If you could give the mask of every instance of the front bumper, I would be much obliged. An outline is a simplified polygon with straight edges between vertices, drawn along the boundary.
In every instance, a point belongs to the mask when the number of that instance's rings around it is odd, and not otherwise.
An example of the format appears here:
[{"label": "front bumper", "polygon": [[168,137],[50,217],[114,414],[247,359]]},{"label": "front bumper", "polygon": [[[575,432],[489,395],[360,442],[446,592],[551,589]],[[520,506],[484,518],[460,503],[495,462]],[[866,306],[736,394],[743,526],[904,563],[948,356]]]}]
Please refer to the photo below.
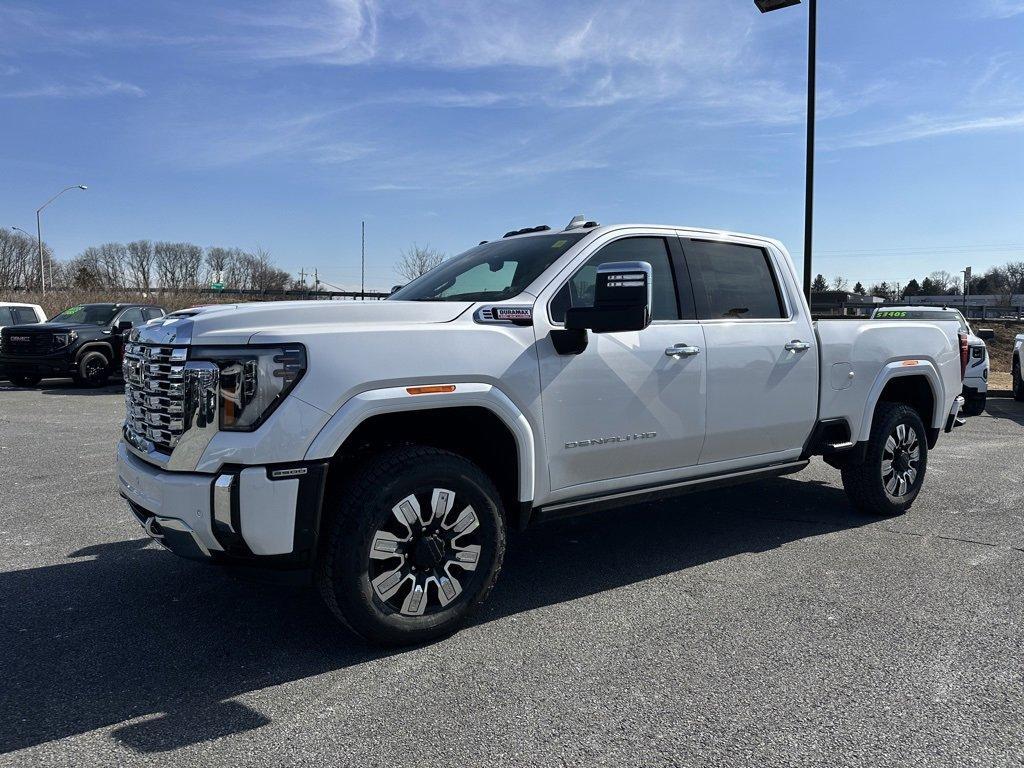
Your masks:
[{"label": "front bumper", "polygon": [[74,372],[74,356],[69,356],[66,350],[55,354],[36,356],[0,355],[0,376],[12,376],[65,377]]},{"label": "front bumper", "polygon": [[188,559],[288,568],[306,568],[312,564],[316,552],[327,467],[327,462],[308,462],[285,465],[225,468],[217,474],[164,471],[135,456],[122,441],[117,447],[117,468],[119,492],[128,501],[133,513],[146,533],[172,552]]}]

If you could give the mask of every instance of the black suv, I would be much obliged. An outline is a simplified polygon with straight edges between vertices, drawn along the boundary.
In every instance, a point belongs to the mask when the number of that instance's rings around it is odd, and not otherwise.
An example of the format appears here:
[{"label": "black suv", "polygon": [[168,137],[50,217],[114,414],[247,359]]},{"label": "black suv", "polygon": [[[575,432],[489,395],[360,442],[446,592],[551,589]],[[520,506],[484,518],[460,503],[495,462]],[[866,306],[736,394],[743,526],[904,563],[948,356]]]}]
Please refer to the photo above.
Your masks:
[{"label": "black suv", "polygon": [[155,305],[98,303],[73,306],[44,323],[4,327],[0,333],[0,376],[5,376],[18,386],[34,386],[44,377],[58,377],[71,376],[77,384],[93,387],[104,385],[113,372],[120,369],[125,337],[131,328],[164,316],[166,311]]}]

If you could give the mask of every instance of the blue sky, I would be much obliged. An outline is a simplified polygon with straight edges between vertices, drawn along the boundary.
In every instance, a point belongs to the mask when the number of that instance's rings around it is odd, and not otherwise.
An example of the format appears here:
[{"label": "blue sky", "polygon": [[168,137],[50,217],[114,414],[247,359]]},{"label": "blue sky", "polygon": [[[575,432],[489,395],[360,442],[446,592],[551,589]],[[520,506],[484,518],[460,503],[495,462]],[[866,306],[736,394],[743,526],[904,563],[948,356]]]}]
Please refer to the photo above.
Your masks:
[{"label": "blue sky", "polygon": [[[62,258],[73,256],[88,244],[146,238],[268,249],[282,267],[313,269],[335,284],[359,285],[359,220],[367,220],[368,287],[388,287],[398,252],[416,241],[453,253],[515,227],[546,223],[558,227],[580,212],[605,222],[664,222],[757,232],[783,238],[798,261],[802,252],[805,6],[761,16],[749,0],[673,0],[669,2],[400,2],[344,0],[208,3],[119,0],[21,3],[2,0],[0,8],[0,209],[3,222],[33,231],[35,207],[65,184],[88,183],[89,191],[68,193],[45,213],[45,234]],[[820,0],[816,271],[874,283],[1024,258],[1024,0]]]}]

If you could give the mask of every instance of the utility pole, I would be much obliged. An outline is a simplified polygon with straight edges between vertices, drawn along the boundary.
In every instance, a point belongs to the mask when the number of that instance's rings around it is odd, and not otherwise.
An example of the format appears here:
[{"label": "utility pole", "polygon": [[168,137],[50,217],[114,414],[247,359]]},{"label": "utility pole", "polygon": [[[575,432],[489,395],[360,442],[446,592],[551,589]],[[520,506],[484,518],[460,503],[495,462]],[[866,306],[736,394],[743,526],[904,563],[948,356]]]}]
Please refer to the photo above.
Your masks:
[{"label": "utility pole", "polygon": [[314,267],[314,298],[318,298],[319,288],[318,269]]},{"label": "utility pole", "polygon": [[304,267],[300,269],[300,285],[302,286],[302,290],[307,293],[305,282],[305,275],[306,273]]},{"label": "utility pole", "polygon": [[[41,228],[41,215],[42,211],[61,195],[72,189],[88,190],[86,185],[72,185],[65,188],[50,198],[38,208],[36,212],[37,222],[37,235],[38,251],[40,266],[40,281],[41,293],[45,296],[46,287],[44,259]],[[52,258],[51,260],[51,278],[52,276]]]},{"label": "utility pole", "polygon": [[365,299],[365,219],[361,223],[361,292],[360,299],[364,301]]},{"label": "utility pole", "polygon": [[970,288],[970,282],[972,273],[972,269],[969,265],[963,272],[964,276],[963,305],[965,317],[967,314],[967,305]]}]

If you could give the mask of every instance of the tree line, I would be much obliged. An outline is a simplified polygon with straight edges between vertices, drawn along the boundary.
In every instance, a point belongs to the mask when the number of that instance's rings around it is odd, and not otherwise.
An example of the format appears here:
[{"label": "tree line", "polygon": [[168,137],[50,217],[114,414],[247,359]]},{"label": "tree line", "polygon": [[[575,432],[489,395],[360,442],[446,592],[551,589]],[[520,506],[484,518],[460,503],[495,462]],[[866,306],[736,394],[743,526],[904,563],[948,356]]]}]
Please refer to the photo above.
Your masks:
[{"label": "tree line", "polygon": [[[938,269],[919,281],[915,277],[904,284],[876,283],[867,288],[860,282],[856,282],[851,289],[847,280],[839,275],[829,281],[821,274],[817,275],[812,284],[812,293],[823,293],[829,291],[850,292],[861,295],[870,295],[894,301],[911,296],[963,295],[963,281],[962,276]],[[1024,293],[1024,260],[990,268],[982,274],[971,276],[969,287],[969,295],[982,294],[1004,296],[1009,300],[1012,295]]]},{"label": "tree line", "polygon": [[[137,240],[127,243],[111,242],[86,248],[74,258],[64,261],[54,260],[51,249],[44,243],[43,266],[46,282],[49,287],[89,290],[134,290],[146,292],[152,290],[189,291],[207,287],[214,282],[221,282],[230,290],[274,291],[293,287],[290,273],[277,267],[270,254],[261,248],[249,252],[239,248],[203,247],[187,242]],[[29,237],[0,229],[0,288],[29,288],[40,286],[40,263],[37,243]]]}]

